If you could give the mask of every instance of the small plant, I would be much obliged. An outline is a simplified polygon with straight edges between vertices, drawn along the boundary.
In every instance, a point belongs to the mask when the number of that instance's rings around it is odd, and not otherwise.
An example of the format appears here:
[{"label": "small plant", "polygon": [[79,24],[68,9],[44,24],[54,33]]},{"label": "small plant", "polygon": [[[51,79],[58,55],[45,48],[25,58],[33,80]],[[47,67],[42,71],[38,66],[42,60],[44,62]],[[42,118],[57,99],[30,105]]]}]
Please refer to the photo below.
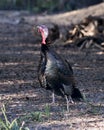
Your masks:
[{"label": "small plant", "polygon": [[42,121],[42,112],[37,111],[35,112],[31,112],[30,115],[31,120],[39,122]]},{"label": "small plant", "polygon": [[40,112],[35,112],[34,116],[36,121],[41,121],[42,120],[41,116],[42,118],[42,113]]},{"label": "small plant", "polygon": [[47,104],[46,103],[45,110],[45,114],[47,117],[48,119],[50,116],[50,106]]},{"label": "small plant", "polygon": [[18,118],[18,122],[26,121],[25,122],[27,123],[32,122],[30,121],[41,122],[45,120],[43,119],[48,119],[49,121],[50,113],[50,107],[47,103],[45,106],[45,108],[43,112],[39,111],[31,112],[29,113],[24,116]]},{"label": "small plant", "polygon": [[27,123],[31,122],[29,121],[34,121],[41,122],[42,120],[42,112],[37,111],[35,112],[31,112],[27,114],[24,116],[18,118],[18,122],[22,122],[23,120]]},{"label": "small plant", "polygon": [[3,107],[1,109],[2,113],[4,117],[4,121],[1,117],[0,120],[0,129],[3,130],[29,130],[29,128],[27,127],[24,128],[24,123],[25,125],[24,121],[20,127],[17,121],[17,119],[14,119],[11,123],[8,119],[6,113],[5,105],[3,105]]},{"label": "small plant", "polygon": [[[4,118],[2,118],[4,119],[0,118],[0,130],[31,130],[27,127],[24,127],[25,122],[34,121],[40,122],[44,120],[44,117],[49,119],[50,115],[50,106],[47,104],[46,104],[44,112],[36,111],[37,112],[32,112],[26,115],[27,116],[22,116],[20,119],[20,117],[16,119],[14,119],[14,120],[10,122],[8,118],[7,118],[5,106],[4,104],[3,107],[1,109],[2,113]],[[22,125],[20,125],[21,123],[22,121]]]}]

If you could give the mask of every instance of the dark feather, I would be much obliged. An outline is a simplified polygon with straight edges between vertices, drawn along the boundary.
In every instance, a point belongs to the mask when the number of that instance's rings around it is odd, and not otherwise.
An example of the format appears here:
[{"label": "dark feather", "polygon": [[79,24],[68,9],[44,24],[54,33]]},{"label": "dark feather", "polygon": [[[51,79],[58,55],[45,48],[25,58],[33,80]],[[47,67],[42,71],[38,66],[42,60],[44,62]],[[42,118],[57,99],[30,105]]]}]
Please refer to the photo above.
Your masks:
[{"label": "dark feather", "polygon": [[[65,97],[67,102],[67,109],[69,108],[68,105],[68,101],[70,96],[73,100],[81,101],[79,100],[84,98],[83,97],[79,89],[75,87],[75,81],[72,68],[68,61],[65,59],[61,57],[61,56],[51,49],[46,38],[46,40],[45,42],[41,44],[41,56],[39,65],[38,70],[38,77],[41,87],[45,88],[46,90],[50,90],[56,94],[60,96]],[[44,37],[42,33],[43,38],[44,40]]]},{"label": "dark feather", "polygon": [[[75,95],[78,95],[78,91],[73,91],[76,90],[75,85],[75,80],[73,75],[73,71],[70,65],[67,60],[65,60],[61,57],[55,52],[53,50],[49,50],[51,49],[46,45],[42,45],[41,52],[41,58],[39,68],[39,80],[42,87],[47,89],[52,90],[58,95],[65,96],[65,95],[70,96],[74,99],[74,97],[76,98],[77,96]],[[80,93],[78,98],[82,98],[81,94]]]}]

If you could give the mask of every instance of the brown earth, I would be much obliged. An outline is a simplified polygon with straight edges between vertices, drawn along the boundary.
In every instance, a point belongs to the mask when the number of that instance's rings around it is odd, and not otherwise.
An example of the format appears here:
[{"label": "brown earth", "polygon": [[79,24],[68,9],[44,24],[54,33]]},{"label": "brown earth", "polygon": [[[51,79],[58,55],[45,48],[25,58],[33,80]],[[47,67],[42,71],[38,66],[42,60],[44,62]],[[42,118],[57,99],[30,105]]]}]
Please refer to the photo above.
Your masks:
[{"label": "brown earth", "polygon": [[[39,23],[57,23],[61,26],[62,25],[69,25],[68,20],[69,22],[69,15],[72,23],[76,23],[87,16],[90,15],[104,16],[104,3],[91,7],[85,9],[57,15],[57,20],[56,15],[52,16],[35,16],[31,15],[27,12],[7,12],[2,11],[0,17],[0,108],[4,103],[6,106],[8,118],[11,120],[19,117],[20,121],[25,121],[27,126],[32,130],[77,130],[75,129],[82,130],[104,130],[104,52],[97,48],[85,49],[81,51],[77,48],[63,48],[63,42],[54,45],[55,50],[69,61],[73,68],[74,74],[77,82],[77,86],[86,97],[86,102],[78,103],[74,104],[70,104],[70,113],[66,113],[66,104],[65,100],[60,97],[56,97],[56,104],[54,105],[51,104],[51,93],[43,90],[39,85],[37,78],[37,68],[40,48],[39,39],[33,32],[32,28],[34,24],[36,25]],[[35,112],[41,112],[42,117],[40,118],[41,120],[36,119],[36,114],[34,115]],[[46,114],[48,110],[49,110],[50,115]],[[47,109],[47,104],[49,105],[49,109]]]}]

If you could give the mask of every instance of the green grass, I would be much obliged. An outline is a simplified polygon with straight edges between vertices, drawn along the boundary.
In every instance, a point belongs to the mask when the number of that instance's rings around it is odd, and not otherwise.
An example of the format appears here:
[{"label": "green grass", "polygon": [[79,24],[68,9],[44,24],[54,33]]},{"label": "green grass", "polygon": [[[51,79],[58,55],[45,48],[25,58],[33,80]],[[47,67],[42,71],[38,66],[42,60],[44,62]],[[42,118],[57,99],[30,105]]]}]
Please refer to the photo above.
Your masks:
[{"label": "green grass", "polygon": [[0,118],[0,130],[31,130],[27,127],[24,127],[25,122],[26,123],[30,123],[31,121],[38,122],[43,122],[44,120],[48,120],[49,122],[50,116],[50,108],[48,104],[47,103],[43,112],[39,111],[32,112],[28,113],[24,116],[17,118],[16,118],[10,122],[6,114],[5,104],[4,106],[3,104],[3,107],[1,109],[3,117],[4,118]]},{"label": "green grass", "polygon": [[46,103],[44,110],[45,111],[39,111],[31,112],[24,115],[26,116],[19,117],[18,120],[20,122],[25,121],[27,123],[32,122],[30,121],[39,122],[43,122],[44,120],[48,120],[49,122],[50,116],[50,106],[47,104]]},{"label": "green grass", "polygon": [[18,122],[21,123],[19,122],[26,121],[24,122],[28,123],[32,121],[37,122],[41,122],[42,120],[42,112],[37,111],[35,112],[31,112],[27,114],[24,116],[18,118]]},{"label": "green grass", "polygon": [[45,107],[45,112],[44,113],[49,120],[50,117],[50,107],[47,103]]},{"label": "green grass", "polygon": [[5,106],[4,104],[3,107],[1,109],[4,119],[0,118],[0,130],[29,130],[29,128],[28,127],[24,127],[24,123],[25,124],[23,121],[21,127],[20,125],[17,120],[18,119],[15,119],[10,122],[8,118],[7,118]]}]

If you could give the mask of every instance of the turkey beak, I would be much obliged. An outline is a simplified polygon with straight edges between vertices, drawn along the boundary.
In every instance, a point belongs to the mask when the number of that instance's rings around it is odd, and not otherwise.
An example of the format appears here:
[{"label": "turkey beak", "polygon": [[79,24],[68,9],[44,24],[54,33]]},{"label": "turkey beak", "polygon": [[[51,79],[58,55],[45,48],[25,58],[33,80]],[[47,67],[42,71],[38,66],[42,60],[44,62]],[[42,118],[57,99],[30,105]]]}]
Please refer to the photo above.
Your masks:
[{"label": "turkey beak", "polygon": [[40,27],[41,26],[37,26],[37,30],[39,34],[41,29]]}]

